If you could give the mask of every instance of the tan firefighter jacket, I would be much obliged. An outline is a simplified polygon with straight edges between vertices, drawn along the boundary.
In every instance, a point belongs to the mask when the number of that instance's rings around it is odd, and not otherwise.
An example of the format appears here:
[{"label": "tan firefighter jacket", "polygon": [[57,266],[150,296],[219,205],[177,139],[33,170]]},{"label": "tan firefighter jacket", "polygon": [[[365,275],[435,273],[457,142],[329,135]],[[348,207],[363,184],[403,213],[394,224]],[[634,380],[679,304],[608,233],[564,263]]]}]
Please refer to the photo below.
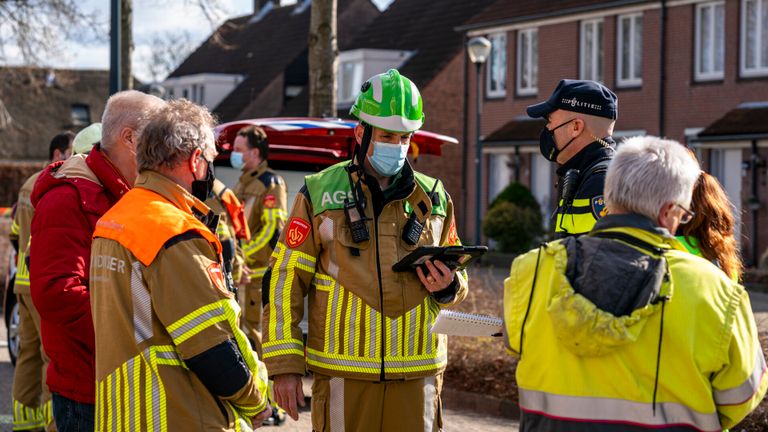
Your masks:
[{"label": "tan firefighter jacket", "polygon": [[[135,431],[250,430],[250,419],[266,407],[266,372],[237,325],[239,307],[225,284],[220,265],[221,246],[213,233],[192,214],[202,218],[213,215],[205,205],[171,180],[153,171],[143,171],[137,179],[136,186],[99,220],[95,231],[91,259],[91,301],[96,338],[96,429],[100,431],[130,430]],[[247,384],[230,397],[214,397],[184,362],[228,340],[234,339],[251,374]]]},{"label": "tan firefighter jacket", "polygon": [[[430,333],[430,328],[441,307],[459,303],[467,294],[467,281],[465,272],[457,272],[455,279],[456,294],[445,304],[440,304],[422,285],[415,272],[394,272],[390,267],[420,246],[460,245],[456,230],[451,199],[438,181],[433,200],[427,193],[435,186],[436,180],[416,172],[407,163],[400,175],[401,197],[390,200],[376,216],[371,190],[364,182],[360,182],[367,204],[365,212],[370,240],[360,243],[354,243],[344,210],[344,199],[351,196],[350,179],[345,168],[350,162],[343,162],[306,178],[305,186],[296,198],[289,221],[273,255],[269,285],[269,303],[265,308],[263,353],[271,376],[289,373],[303,373],[305,369],[304,344],[299,326],[304,312],[304,297],[309,296],[309,332],[306,347],[306,363],[309,369],[327,375],[373,381],[422,377],[437,374],[445,368],[447,359],[447,341],[445,336]],[[402,240],[403,229],[412,210],[425,225],[417,245],[410,246]],[[357,182],[357,175],[352,173],[352,181]]]},{"label": "tan firefighter jacket", "polygon": [[34,214],[34,208],[31,203],[30,198],[35,182],[42,171],[33,175],[24,182],[19,192],[15,213],[11,229],[11,239],[15,238],[18,242],[17,269],[14,288],[15,294],[30,294],[29,271],[27,264],[27,256],[30,237],[30,231],[32,218]]},{"label": "tan firefighter jacket", "polygon": [[245,216],[251,235],[250,240],[241,243],[247,266],[252,270],[251,279],[261,279],[265,274],[269,260],[279,236],[285,224],[287,212],[287,195],[285,181],[278,175],[268,168],[267,162],[263,161],[257,168],[242,174],[235,188],[235,193],[244,205]]},{"label": "tan firefighter jacket", "polygon": [[[239,204],[234,194],[224,183],[215,178],[213,188],[212,195],[204,203],[219,216],[219,222],[216,228],[216,233],[223,247],[226,248],[228,243],[232,245],[231,275],[235,283],[240,280],[244,258],[242,249],[239,244],[236,231],[232,217],[224,200],[226,195],[232,194],[226,198],[234,200]],[[227,260],[227,254],[224,252],[224,259]]]}]

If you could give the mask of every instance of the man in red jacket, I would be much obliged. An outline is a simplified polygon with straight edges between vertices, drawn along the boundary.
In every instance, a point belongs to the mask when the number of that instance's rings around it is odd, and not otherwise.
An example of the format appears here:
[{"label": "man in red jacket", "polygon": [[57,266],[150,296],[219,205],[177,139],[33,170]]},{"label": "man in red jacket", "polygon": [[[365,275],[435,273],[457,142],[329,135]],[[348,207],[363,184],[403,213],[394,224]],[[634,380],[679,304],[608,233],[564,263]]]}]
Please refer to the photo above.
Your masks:
[{"label": "man in red jacket", "polygon": [[129,190],[138,175],[136,165],[136,138],[143,118],[164,103],[161,99],[135,91],[126,91],[115,94],[108,100],[102,117],[103,131],[101,144],[97,144],[88,155],[76,155],[65,162],[52,164],[43,171],[35,185],[31,198],[35,211],[31,226],[30,263],[30,278],[32,299],[40,315],[43,347],[50,360],[47,372],[47,384],[52,394],[54,420],[59,431],[94,430],[95,373],[94,368],[94,332],[89,294],[89,276],[91,239],[97,220]]}]

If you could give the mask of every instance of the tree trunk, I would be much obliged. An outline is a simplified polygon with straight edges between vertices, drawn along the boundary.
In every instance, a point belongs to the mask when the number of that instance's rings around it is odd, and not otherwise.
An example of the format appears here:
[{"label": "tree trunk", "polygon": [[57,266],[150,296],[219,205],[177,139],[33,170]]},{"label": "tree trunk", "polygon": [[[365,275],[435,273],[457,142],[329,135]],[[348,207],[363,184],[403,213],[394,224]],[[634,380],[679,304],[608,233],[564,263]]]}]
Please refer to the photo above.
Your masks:
[{"label": "tree trunk", "polygon": [[132,69],[131,57],[133,50],[132,23],[132,0],[121,0],[121,25],[120,68],[120,90],[128,90],[133,88]]},{"label": "tree trunk", "polygon": [[337,45],[337,0],[313,0],[311,7],[311,18],[308,42],[309,50],[308,58],[309,70],[309,117],[336,116],[336,82],[338,50]]}]

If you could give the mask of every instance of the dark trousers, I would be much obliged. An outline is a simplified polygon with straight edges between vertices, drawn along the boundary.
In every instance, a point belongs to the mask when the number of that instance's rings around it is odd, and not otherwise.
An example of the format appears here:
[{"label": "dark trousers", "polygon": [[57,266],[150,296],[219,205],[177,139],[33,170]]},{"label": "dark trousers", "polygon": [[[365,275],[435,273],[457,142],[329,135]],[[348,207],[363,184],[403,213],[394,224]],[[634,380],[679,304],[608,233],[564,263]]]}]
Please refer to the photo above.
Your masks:
[{"label": "dark trousers", "polygon": [[57,393],[52,394],[53,415],[56,426],[59,432],[90,432],[94,431],[94,421],[95,413],[93,404],[81,403],[64,397]]}]

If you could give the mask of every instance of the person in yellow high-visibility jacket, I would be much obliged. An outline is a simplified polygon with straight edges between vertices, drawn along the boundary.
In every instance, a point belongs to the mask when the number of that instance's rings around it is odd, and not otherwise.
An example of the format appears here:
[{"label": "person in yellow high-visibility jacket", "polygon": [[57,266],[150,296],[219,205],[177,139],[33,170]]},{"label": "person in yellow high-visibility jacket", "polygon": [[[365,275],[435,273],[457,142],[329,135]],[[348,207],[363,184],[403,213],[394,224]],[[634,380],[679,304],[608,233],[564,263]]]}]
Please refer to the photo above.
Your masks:
[{"label": "person in yellow high-visibility jacket", "polygon": [[515,259],[504,291],[504,337],[508,350],[519,358],[516,373],[523,431],[718,431],[735,426],[760,403],[768,388],[768,372],[747,292],[711,262],[689,253],[672,233],[694,217],[690,207],[693,186],[700,173],[698,164],[679,143],[652,137],[635,137],[622,144],[607,171],[605,192],[609,214],[598,221],[590,234],[550,242]]}]

